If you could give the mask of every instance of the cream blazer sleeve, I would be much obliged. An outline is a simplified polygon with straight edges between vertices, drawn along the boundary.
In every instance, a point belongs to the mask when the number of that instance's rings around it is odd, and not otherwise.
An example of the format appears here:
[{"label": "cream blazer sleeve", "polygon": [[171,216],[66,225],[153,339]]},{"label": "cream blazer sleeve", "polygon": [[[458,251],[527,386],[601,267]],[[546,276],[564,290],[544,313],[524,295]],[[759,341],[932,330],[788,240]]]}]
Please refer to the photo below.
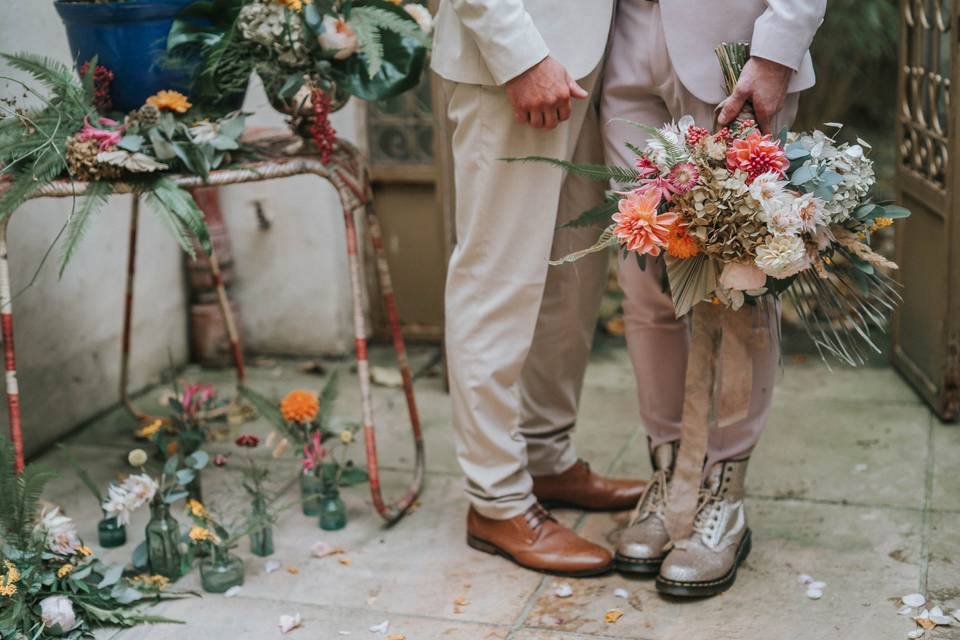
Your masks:
[{"label": "cream blazer sleeve", "polygon": [[551,51],[525,7],[523,0],[449,0],[451,6],[465,29],[472,35],[486,66],[499,86],[522,73],[547,57]]},{"label": "cream blazer sleeve", "polygon": [[773,61],[795,70],[799,70],[818,28],[822,23],[828,0],[766,0],[767,9],[755,20],[751,45],[751,55]]}]

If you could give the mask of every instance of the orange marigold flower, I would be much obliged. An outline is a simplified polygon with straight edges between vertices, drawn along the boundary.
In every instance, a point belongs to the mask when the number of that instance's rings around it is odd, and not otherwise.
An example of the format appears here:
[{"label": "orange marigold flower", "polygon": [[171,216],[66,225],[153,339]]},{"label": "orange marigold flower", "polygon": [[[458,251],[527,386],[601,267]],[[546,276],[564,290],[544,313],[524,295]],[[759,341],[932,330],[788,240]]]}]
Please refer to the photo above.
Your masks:
[{"label": "orange marigold flower", "polygon": [[313,420],[317,415],[320,404],[316,394],[306,390],[294,390],[287,394],[280,402],[280,409],[283,419],[289,422],[305,423]]},{"label": "orange marigold flower", "polygon": [[306,5],[312,4],[312,0],[275,0],[280,4],[285,5],[292,10],[298,13],[302,11],[303,6]]},{"label": "orange marigold flower", "polygon": [[57,573],[57,577],[62,579],[71,573],[75,569],[74,565],[68,563],[63,565],[58,569]]},{"label": "orange marigold flower", "polygon": [[679,221],[670,227],[667,237],[667,242],[666,251],[668,255],[680,259],[685,259],[690,258],[699,254],[701,250],[698,241],[686,231],[686,226]]},{"label": "orange marigold flower", "polygon": [[162,90],[147,99],[146,103],[161,110],[165,110],[174,111],[178,113],[184,113],[192,107],[192,105],[186,96],[176,91]]}]

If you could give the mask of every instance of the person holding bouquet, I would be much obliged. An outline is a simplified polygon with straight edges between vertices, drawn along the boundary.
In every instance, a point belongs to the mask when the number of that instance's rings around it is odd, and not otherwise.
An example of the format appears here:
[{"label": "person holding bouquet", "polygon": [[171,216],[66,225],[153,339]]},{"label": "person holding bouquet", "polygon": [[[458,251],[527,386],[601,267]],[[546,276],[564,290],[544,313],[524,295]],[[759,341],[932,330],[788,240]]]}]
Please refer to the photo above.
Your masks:
[{"label": "person holding bouquet", "polygon": [[[691,115],[699,130],[713,132],[734,121],[745,105],[751,105],[761,132],[775,135],[791,124],[797,111],[799,92],[813,85],[815,79],[808,48],[823,18],[827,0],[732,0],[718,10],[716,0],[619,0],[605,78],[601,109],[607,164],[632,168],[638,158],[623,145],[624,141],[643,147],[646,136],[626,120],[655,128]],[[677,319],[673,299],[663,286],[664,261],[647,260],[643,269],[634,255],[624,253],[620,263],[626,337],[637,380],[642,420],[647,430],[654,475],[621,536],[615,554],[617,568],[628,573],[657,576],[657,589],[676,596],[711,596],[732,586],[738,565],[749,553],[750,535],[743,504],[747,462],[765,424],[770,407],[779,353],[778,310],[774,304],[743,307],[745,312],[754,314],[753,327],[762,337],[751,349],[752,383],[746,416],[723,428],[711,428],[692,535],[674,540],[669,531],[670,500],[678,498],[671,483],[680,439],[690,336],[687,317]],[[727,97],[714,50],[724,42],[750,42],[751,54],[733,94]]]}]

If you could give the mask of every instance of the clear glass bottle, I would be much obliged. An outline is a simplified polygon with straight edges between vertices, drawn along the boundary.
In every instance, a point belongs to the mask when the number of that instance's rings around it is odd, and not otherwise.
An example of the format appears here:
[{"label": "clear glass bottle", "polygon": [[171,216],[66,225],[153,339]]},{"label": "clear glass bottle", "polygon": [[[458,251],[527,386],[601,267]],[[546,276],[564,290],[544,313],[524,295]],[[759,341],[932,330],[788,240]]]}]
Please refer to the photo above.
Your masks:
[{"label": "clear glass bottle", "polygon": [[174,581],[180,577],[182,557],[181,548],[181,536],[178,522],[171,516],[169,506],[159,495],[151,504],[151,517],[146,527],[146,540],[148,559],[148,565],[151,573],[164,576]]}]

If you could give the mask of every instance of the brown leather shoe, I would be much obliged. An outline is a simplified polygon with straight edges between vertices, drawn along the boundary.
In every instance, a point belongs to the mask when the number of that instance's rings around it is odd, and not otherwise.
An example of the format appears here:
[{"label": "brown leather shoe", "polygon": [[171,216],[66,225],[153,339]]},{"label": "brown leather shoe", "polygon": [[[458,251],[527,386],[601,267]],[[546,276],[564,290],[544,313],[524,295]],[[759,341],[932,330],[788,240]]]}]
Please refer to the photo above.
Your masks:
[{"label": "brown leather shoe", "polygon": [[507,520],[498,520],[485,517],[470,507],[467,520],[467,544],[478,550],[508,558],[520,566],[549,574],[576,577],[592,576],[608,572],[612,566],[612,556],[609,551],[582,538],[568,528],[558,523],[548,511],[538,504],[534,504],[525,513]]},{"label": "brown leather shoe", "polygon": [[621,511],[633,509],[637,505],[646,485],[645,481],[622,480],[607,478],[593,472],[586,461],[578,460],[571,468],[560,474],[534,477],[533,493],[544,505],[572,507],[592,511]]}]

